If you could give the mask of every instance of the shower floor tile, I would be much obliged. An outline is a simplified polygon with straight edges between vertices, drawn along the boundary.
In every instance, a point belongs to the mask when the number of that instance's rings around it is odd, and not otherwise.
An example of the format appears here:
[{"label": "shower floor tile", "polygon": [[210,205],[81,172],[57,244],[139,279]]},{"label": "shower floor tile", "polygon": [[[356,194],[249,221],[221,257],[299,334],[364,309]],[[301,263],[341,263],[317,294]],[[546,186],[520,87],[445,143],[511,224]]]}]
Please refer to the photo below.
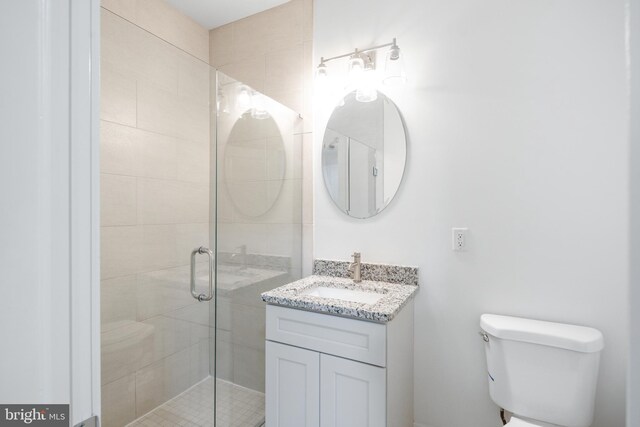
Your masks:
[{"label": "shower floor tile", "polygon": [[[214,401],[214,378],[209,377],[191,388],[129,424],[128,427],[213,427]],[[216,427],[258,427],[264,425],[264,394],[223,380],[217,379],[217,420]]]}]

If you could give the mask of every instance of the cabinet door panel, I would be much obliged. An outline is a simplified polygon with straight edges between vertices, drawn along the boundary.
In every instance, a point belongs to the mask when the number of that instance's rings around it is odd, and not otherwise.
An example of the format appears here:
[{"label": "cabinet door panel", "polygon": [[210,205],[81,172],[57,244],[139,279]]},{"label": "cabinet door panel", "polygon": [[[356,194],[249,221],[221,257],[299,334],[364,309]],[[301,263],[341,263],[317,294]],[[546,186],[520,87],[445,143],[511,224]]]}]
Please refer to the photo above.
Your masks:
[{"label": "cabinet door panel", "polygon": [[319,353],[290,346],[266,341],[266,408],[265,412],[266,422],[266,427],[319,427]]},{"label": "cabinet door panel", "polygon": [[321,387],[320,396],[320,418],[322,427],[386,427],[386,370],[382,368],[337,357],[321,354],[320,363],[320,383]]}]

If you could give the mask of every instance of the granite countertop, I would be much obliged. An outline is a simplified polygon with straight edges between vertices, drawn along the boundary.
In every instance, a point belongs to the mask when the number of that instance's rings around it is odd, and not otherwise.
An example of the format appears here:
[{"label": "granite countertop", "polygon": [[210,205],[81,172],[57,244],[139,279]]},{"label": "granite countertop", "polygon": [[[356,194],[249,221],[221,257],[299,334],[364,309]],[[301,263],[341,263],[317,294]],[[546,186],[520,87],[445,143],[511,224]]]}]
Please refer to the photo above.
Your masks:
[{"label": "granite countertop", "polygon": [[[261,294],[263,301],[273,304],[294,308],[384,323],[390,322],[418,290],[416,286],[366,280],[356,284],[350,279],[313,275]],[[308,295],[303,292],[316,287],[326,287],[337,288],[385,294],[380,300],[372,304]]]},{"label": "granite countertop", "polygon": [[[316,260],[314,264],[314,275],[302,279],[261,294],[262,300],[268,303],[293,308],[383,323],[391,321],[417,292],[417,269],[409,267],[378,265],[374,268],[362,269],[371,273],[363,276],[363,282],[356,283],[351,279],[343,276],[348,274],[344,268],[344,262],[336,261]],[[371,304],[311,295],[305,292],[318,287],[335,288],[382,294],[382,298]]]}]

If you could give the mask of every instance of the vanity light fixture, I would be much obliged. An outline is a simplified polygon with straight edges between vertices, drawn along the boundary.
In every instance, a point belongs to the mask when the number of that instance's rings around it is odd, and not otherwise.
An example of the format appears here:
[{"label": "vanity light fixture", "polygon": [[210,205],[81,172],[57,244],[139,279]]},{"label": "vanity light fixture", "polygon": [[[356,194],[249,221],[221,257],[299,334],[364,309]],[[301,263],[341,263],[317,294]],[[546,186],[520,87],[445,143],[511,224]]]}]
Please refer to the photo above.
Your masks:
[{"label": "vanity light fixture", "polygon": [[361,77],[364,72],[365,66],[365,59],[370,63],[370,59],[356,49],[354,53],[350,57],[348,63],[348,77],[351,82],[355,82]]},{"label": "vanity light fixture", "polygon": [[327,62],[348,57],[348,78],[347,86],[354,87],[361,94],[356,98],[362,102],[369,102],[375,100],[375,96],[372,100],[370,94],[375,91],[376,51],[385,47],[389,47],[386,57],[383,81],[384,84],[395,85],[406,82],[406,76],[399,46],[397,45],[396,38],[393,38],[392,42],[379,45],[360,50],[356,48],[351,52],[328,58],[320,57],[320,63],[316,69],[316,79],[326,81],[328,74]]},{"label": "vanity light fixture", "polygon": [[271,116],[267,110],[264,95],[258,93],[254,93],[252,97],[252,106],[251,115],[254,119],[263,120],[268,118]]},{"label": "vanity light fixture", "polygon": [[246,86],[242,85],[238,88],[238,92],[237,96],[236,101],[237,110],[242,114],[246,111],[252,108],[252,90]]},{"label": "vanity light fixture", "polygon": [[323,59],[322,59],[316,70],[316,78],[321,79],[326,79],[328,76],[328,72],[327,67]]},{"label": "vanity light fixture", "polygon": [[269,118],[270,114],[267,110],[265,96],[255,91],[249,87],[244,85],[239,85],[236,97],[236,108],[240,115],[250,112],[252,118],[261,120]]},{"label": "vanity light fixture", "polygon": [[397,86],[406,83],[406,76],[404,68],[403,59],[400,54],[400,49],[396,44],[394,38],[394,42],[387,54],[385,62],[385,75],[383,81],[384,84]]},{"label": "vanity light fixture", "polygon": [[364,69],[359,78],[359,82],[355,85],[356,89],[355,97],[358,102],[374,102],[377,98],[377,84],[376,74],[373,61],[368,61],[365,65]]}]

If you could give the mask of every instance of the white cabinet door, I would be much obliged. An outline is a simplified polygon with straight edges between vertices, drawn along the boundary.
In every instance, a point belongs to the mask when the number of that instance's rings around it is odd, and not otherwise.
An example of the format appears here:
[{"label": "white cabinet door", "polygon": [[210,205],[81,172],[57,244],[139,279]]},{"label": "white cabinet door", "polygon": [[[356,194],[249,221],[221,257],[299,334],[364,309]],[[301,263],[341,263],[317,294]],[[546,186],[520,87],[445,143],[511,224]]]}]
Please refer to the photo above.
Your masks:
[{"label": "white cabinet door", "polygon": [[319,395],[320,353],[295,347],[266,341],[266,414],[266,427],[319,427],[320,399]]},{"label": "white cabinet door", "polygon": [[322,354],[320,358],[320,383],[321,387],[320,396],[321,410],[320,418],[322,427],[386,427],[386,370],[382,368],[337,357]]}]

